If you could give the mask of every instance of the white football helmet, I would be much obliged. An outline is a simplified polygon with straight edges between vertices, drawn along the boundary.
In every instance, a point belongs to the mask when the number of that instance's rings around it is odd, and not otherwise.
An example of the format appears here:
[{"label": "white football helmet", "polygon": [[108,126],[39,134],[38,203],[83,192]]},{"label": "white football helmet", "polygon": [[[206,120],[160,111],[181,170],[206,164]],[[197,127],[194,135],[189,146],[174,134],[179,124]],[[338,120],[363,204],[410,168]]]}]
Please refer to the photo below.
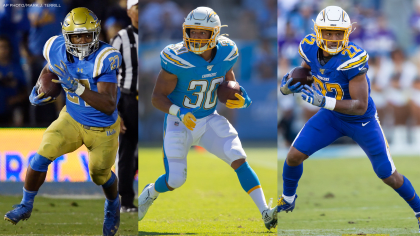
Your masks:
[{"label": "white football helmet", "polygon": [[[185,46],[188,50],[197,54],[201,54],[204,52],[213,48],[217,45],[217,37],[219,36],[222,25],[219,17],[214,10],[208,7],[198,7],[189,13],[184,22],[183,27],[183,38]],[[210,39],[194,39],[190,38],[190,30],[193,29],[207,30],[211,32]]]},{"label": "white football helmet", "polygon": [[[348,15],[341,7],[335,6],[328,6],[319,13],[314,24],[314,30],[316,34],[316,40],[318,47],[330,54],[335,55],[345,49],[348,45],[349,40],[349,36],[352,32],[352,24]],[[342,40],[328,40],[323,38],[321,31],[322,29],[329,30],[337,30],[344,31],[344,36]],[[327,47],[329,42],[337,42],[337,46],[334,48]]]}]

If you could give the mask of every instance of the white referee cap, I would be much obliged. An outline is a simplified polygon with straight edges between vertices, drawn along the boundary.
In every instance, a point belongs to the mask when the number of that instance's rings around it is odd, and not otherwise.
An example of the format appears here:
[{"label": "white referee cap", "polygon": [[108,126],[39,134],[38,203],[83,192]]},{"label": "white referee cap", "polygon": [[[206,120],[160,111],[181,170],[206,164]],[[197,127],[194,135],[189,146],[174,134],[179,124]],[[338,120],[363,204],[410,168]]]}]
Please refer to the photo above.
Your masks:
[{"label": "white referee cap", "polygon": [[133,6],[137,4],[138,4],[138,0],[127,0],[127,10],[131,8]]}]

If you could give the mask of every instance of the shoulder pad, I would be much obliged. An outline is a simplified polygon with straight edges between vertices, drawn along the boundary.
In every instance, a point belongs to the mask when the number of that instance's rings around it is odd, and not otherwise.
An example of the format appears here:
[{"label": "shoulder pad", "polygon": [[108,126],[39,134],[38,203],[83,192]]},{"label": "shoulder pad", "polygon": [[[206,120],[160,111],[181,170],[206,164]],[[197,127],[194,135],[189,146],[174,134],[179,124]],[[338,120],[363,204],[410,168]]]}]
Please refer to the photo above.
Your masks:
[{"label": "shoulder pad", "polygon": [[354,44],[350,44],[347,48],[343,50],[340,54],[343,58],[346,61],[340,65],[337,69],[338,70],[342,70],[342,71],[351,69],[356,68],[360,66],[364,66],[367,61],[368,61],[369,57],[368,53],[366,51]]},{"label": "shoulder pad", "polygon": [[181,43],[168,45],[168,46],[163,49],[160,54],[162,62],[167,65],[169,64],[178,67],[186,69],[195,67],[195,66],[186,60],[186,55],[188,55],[188,49],[184,46],[182,42]]},{"label": "shoulder pad", "polygon": [[234,41],[224,36],[219,36],[218,38],[218,42],[221,45],[220,50],[223,50],[224,54],[223,59],[224,57],[223,61],[231,61],[235,59],[239,56],[239,54],[237,46]]},{"label": "shoulder pad", "polygon": [[313,46],[316,42],[316,37],[314,34],[310,34],[306,36],[305,36],[303,40],[301,41],[299,45],[299,49],[298,51],[301,57],[307,62],[311,62],[306,55],[312,45]]},{"label": "shoulder pad", "polygon": [[60,36],[54,36],[47,40],[47,41],[44,46],[43,51],[43,55],[47,62],[49,63],[49,53],[54,41]]},{"label": "shoulder pad", "polygon": [[120,67],[122,61],[122,57],[119,51],[113,47],[109,45],[106,44],[105,47],[100,47],[100,48],[97,53],[94,64],[93,74],[93,78],[98,77],[99,75],[107,73]]}]

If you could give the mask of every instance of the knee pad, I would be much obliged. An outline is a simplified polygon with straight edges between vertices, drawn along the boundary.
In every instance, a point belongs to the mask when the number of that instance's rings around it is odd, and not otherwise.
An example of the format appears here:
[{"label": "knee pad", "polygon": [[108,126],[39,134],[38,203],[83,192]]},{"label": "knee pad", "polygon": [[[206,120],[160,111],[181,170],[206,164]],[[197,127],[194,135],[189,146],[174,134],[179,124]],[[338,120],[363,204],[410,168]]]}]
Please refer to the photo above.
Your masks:
[{"label": "knee pad", "polygon": [[30,165],[33,170],[40,172],[46,172],[48,171],[48,167],[52,162],[52,161],[41,155],[37,153],[36,153],[32,159],[31,160]]},{"label": "knee pad", "polygon": [[167,173],[167,181],[168,185],[172,188],[178,188],[182,186],[185,182],[187,178],[187,171],[186,160],[184,159],[181,160],[177,159],[168,159],[169,173]]},{"label": "knee pad", "polygon": [[384,179],[390,177],[392,175],[393,171],[391,165],[388,163],[381,163],[381,164],[374,166],[374,170],[376,174],[380,179]]},{"label": "knee pad", "polygon": [[96,169],[91,169],[89,172],[90,175],[93,182],[97,185],[103,185],[110,179],[111,175],[111,169],[104,169],[100,170]]}]

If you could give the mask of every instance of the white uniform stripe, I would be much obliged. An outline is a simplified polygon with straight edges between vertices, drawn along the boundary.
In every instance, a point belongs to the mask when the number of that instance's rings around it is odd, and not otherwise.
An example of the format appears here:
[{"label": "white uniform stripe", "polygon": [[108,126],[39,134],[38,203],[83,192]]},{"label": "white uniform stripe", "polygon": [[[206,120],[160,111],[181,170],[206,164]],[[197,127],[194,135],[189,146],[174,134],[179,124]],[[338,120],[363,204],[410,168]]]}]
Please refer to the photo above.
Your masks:
[{"label": "white uniform stripe", "polygon": [[386,145],[386,150],[387,156],[392,168],[391,174],[393,174],[395,172],[396,168],[395,166],[392,158],[390,152],[386,138],[382,128],[380,124],[379,119],[376,114],[376,120],[381,130],[384,140],[384,141]]},{"label": "white uniform stripe", "polygon": [[43,51],[43,55],[45,59],[46,59],[48,63],[49,61],[49,53],[52,45],[55,40],[58,36],[54,36],[50,38],[46,43]]},{"label": "white uniform stripe", "polygon": [[298,138],[301,132],[305,126],[306,125],[304,125],[301,130],[300,130],[298,134],[294,140],[291,146],[293,146],[295,142]]}]

